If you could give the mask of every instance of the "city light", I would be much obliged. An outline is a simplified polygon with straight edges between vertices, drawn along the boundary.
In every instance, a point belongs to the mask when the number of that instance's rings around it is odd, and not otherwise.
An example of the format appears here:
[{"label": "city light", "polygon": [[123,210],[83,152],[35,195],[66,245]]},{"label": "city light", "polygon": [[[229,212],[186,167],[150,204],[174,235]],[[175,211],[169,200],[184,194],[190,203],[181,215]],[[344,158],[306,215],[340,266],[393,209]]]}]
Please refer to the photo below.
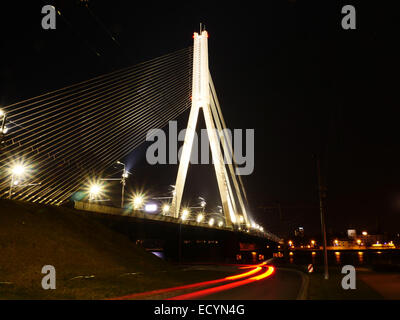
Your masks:
[{"label": "city light", "polygon": [[313,240],[311,240],[311,245],[314,246],[315,245],[315,241]]},{"label": "city light", "polygon": [[219,227],[222,227],[223,226],[223,222],[221,221],[219,221],[218,224]]},{"label": "city light", "polygon": [[196,221],[199,223],[203,221],[204,217],[204,215],[200,213],[200,214],[197,215]]},{"label": "city light", "polygon": [[0,117],[2,117],[6,114],[5,113],[1,108],[0,110]]},{"label": "city light", "polygon": [[293,243],[290,239],[288,242],[289,246],[292,246]]},{"label": "city light", "polygon": [[368,233],[365,231],[363,231],[362,234],[363,236],[367,236]]},{"label": "city light", "polygon": [[213,226],[214,224],[214,218],[210,218],[208,224],[210,225],[208,226]]},{"label": "city light", "polygon": [[244,220],[243,216],[239,216],[239,220],[241,224],[242,222],[243,224]]},{"label": "city light", "polygon": [[181,217],[182,221],[185,221],[188,217],[190,213],[188,209],[183,209],[182,212]]}]

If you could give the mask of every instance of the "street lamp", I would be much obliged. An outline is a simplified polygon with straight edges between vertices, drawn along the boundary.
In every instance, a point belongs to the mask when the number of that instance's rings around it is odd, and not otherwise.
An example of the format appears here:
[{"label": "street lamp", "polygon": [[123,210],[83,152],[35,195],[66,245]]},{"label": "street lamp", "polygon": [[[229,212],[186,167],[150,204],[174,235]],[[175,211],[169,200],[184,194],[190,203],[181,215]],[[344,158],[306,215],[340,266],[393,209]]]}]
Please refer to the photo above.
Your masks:
[{"label": "street lamp", "polygon": [[183,221],[185,221],[188,217],[190,213],[188,209],[184,209],[182,210],[181,219]]},{"label": "street lamp", "polygon": [[16,163],[11,169],[11,175],[9,193],[9,199],[13,198],[12,197],[12,191],[13,185],[17,185],[19,182],[18,180],[14,180],[15,178],[16,177],[21,178],[25,172],[26,171],[26,167],[21,163]]},{"label": "street lamp", "polygon": [[1,108],[0,111],[0,118],[2,119],[1,122],[0,133],[4,133],[3,134],[7,133],[8,129],[5,126],[6,118],[6,114]]},{"label": "street lamp", "polygon": [[92,201],[99,197],[102,192],[102,186],[100,184],[93,182],[95,183],[90,184],[89,187],[89,201]]},{"label": "street lamp", "polygon": [[138,194],[139,195],[135,195],[133,199],[133,206],[135,210],[139,209],[142,205],[144,201],[144,197],[142,195]]},{"label": "street lamp", "polygon": [[203,221],[204,217],[204,215],[200,213],[200,214],[197,215],[197,217],[196,221],[199,223]]},{"label": "street lamp", "polygon": [[211,228],[214,224],[214,218],[210,218],[208,223]]}]

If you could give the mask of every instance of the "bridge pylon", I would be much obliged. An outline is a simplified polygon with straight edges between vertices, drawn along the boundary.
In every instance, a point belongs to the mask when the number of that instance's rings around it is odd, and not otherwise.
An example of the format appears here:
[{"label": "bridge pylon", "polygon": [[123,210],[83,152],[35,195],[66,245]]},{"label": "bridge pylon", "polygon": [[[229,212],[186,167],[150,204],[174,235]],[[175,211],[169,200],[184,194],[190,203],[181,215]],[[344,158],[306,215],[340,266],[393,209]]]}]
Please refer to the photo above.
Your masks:
[{"label": "bridge pylon", "polygon": [[[196,127],[200,109],[202,109],[205,121],[214,166],[225,219],[225,223],[229,228],[233,224],[244,223],[250,225],[240,190],[233,168],[232,163],[229,163],[229,170],[235,189],[231,188],[231,183],[225,166],[221,144],[225,153],[233,154],[232,150],[232,146],[221,131],[226,128],[222,116],[221,110],[216,96],[215,89],[210,76],[208,61],[208,32],[204,30],[199,33],[194,32],[192,95],[192,103],[180,160],[175,187],[175,191],[171,207],[171,211],[176,218],[181,217],[181,205],[183,192],[192,150]],[[239,206],[235,203],[238,198]],[[239,212],[241,212],[242,219]]]}]

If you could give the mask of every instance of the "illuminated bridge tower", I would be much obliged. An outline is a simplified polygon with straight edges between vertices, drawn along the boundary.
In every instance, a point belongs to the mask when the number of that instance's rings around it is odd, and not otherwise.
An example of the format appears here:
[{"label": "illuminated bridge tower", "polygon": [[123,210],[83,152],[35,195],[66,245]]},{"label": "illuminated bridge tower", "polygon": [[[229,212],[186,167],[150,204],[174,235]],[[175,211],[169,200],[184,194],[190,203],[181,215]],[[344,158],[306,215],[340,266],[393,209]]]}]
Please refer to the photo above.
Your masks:
[{"label": "illuminated bridge tower", "polygon": [[[233,154],[231,142],[223,132],[225,125],[210,74],[208,62],[208,33],[204,30],[200,34],[194,33],[192,97],[192,103],[182,151],[179,166],[175,187],[175,195],[173,199],[171,209],[175,217],[179,218],[181,214],[181,202],[194,139],[197,121],[200,109],[202,109],[205,120],[207,132],[219,190],[224,215],[227,227],[237,223],[243,223],[250,224],[243,201],[242,194],[246,195],[242,184],[242,193],[239,187],[232,163],[228,163],[229,171],[231,177],[230,181],[224,162],[222,149],[227,154]],[[234,185],[236,193],[232,190],[231,183],[231,179]]]}]

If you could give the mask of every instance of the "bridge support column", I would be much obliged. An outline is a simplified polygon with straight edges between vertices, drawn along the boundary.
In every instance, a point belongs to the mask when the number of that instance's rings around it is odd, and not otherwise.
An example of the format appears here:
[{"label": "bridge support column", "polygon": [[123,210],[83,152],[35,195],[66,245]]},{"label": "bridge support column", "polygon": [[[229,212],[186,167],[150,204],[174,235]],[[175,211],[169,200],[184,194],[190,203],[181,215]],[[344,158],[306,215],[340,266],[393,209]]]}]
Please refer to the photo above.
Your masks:
[{"label": "bridge support column", "polygon": [[172,211],[175,217],[179,218],[181,214],[181,205],[183,192],[192,149],[197,121],[200,108],[202,108],[205,119],[208,137],[209,138],[213,161],[217,179],[218,186],[221,198],[222,206],[225,217],[226,225],[230,226],[238,221],[237,216],[235,200],[232,194],[229,193],[230,187],[230,183],[226,171],[219,139],[216,129],[210,102],[210,85],[208,61],[208,36],[207,31],[202,31],[200,35],[194,32],[193,76],[192,89],[192,105],[180,160],[175,188],[175,194],[172,203]]}]

